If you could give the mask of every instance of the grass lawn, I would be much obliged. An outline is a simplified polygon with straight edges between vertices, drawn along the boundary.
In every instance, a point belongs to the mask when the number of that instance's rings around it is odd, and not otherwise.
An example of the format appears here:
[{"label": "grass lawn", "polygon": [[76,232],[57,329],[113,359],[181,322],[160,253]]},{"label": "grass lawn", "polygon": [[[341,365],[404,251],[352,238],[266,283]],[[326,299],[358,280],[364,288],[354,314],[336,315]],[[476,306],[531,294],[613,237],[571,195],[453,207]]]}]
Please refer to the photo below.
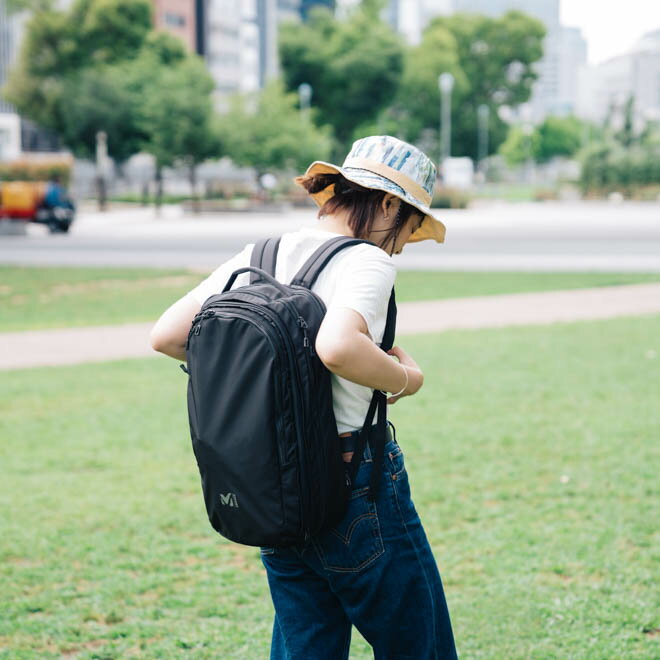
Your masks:
[{"label": "grass lawn", "polygon": [[[657,487],[660,417],[660,316],[550,326],[456,332],[406,338],[403,344],[426,370],[426,385],[418,394],[390,408],[411,477],[413,496],[437,556],[462,658],[647,659],[660,656],[657,598]],[[206,521],[197,470],[190,445],[185,404],[186,377],[173,360],[161,358],[7,372],[0,382],[0,551],[0,658],[267,658],[273,610],[257,549],[230,544],[214,533]],[[355,634],[352,658],[371,658],[367,645]]]},{"label": "grass lawn", "polygon": [[[0,266],[0,332],[62,327],[69,327],[155,321],[166,308],[198,284],[206,275],[182,270],[37,267]],[[562,273],[434,272],[401,271],[397,278],[397,298],[399,302],[468,296],[602,286],[660,281],[660,274]]]}]

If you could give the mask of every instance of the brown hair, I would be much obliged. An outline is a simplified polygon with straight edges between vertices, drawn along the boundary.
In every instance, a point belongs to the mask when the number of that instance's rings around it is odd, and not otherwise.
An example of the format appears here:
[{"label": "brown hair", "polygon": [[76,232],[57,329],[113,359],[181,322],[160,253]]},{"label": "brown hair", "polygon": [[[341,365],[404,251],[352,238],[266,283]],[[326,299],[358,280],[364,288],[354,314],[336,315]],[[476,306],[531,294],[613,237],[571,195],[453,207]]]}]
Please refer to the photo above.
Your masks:
[{"label": "brown hair", "polygon": [[[303,186],[310,194],[315,194],[333,185],[333,195],[319,208],[318,217],[331,214],[340,210],[348,212],[348,223],[355,237],[367,239],[371,232],[374,221],[383,199],[387,193],[381,190],[368,188],[348,180],[342,174],[319,174],[297,177],[296,182]],[[413,214],[422,214],[419,210],[402,200],[392,226],[378,245],[383,249],[390,244],[394,246],[401,230]]]}]

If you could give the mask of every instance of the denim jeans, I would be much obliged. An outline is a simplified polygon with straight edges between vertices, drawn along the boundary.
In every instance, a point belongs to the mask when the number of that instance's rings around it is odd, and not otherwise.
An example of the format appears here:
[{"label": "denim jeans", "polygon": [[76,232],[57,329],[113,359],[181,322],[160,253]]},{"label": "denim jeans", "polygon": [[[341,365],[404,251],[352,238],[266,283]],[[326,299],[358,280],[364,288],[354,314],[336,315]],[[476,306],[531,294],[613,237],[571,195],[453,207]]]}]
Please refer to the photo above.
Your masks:
[{"label": "denim jeans", "polygon": [[348,510],[341,523],[300,545],[284,548],[261,548],[261,557],[266,569],[275,612],[270,660],[339,660],[348,658],[353,624],[373,648],[375,659],[417,660],[457,658],[449,615],[439,572],[419,517],[413,505],[403,454],[398,444],[388,435],[378,497],[374,503],[366,498],[372,463],[371,449],[366,447],[356,478]]}]

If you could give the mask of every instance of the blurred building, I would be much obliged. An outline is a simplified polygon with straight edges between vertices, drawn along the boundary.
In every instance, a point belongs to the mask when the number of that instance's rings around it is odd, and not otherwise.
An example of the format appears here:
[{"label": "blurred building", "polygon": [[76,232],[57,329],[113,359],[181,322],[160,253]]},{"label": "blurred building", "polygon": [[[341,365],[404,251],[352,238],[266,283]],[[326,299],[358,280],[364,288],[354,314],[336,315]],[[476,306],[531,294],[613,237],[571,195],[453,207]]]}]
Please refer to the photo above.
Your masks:
[{"label": "blurred building", "polygon": [[[8,161],[16,159],[26,152],[48,152],[59,151],[61,147],[59,140],[48,132],[38,127],[33,123],[21,117],[16,113],[15,108],[0,96],[0,161]],[[14,14],[10,15],[7,10],[6,0],[0,0],[0,90],[7,81],[9,70],[15,61],[23,34],[26,17],[26,13]]]},{"label": "blurred building", "polygon": [[424,28],[434,17],[442,15],[447,15],[452,13],[453,7],[452,0],[422,0],[421,3],[422,25]]},{"label": "blurred building", "polygon": [[498,17],[511,10],[518,10],[536,18],[543,22],[547,31],[543,46],[544,50],[543,58],[535,65],[539,77],[535,83],[530,101],[532,121],[538,122],[548,115],[566,115],[575,112],[578,104],[578,69],[587,62],[587,46],[579,28],[561,26],[559,18],[559,0],[453,0],[453,9],[457,12],[479,13],[494,17]]},{"label": "blurred building", "polygon": [[325,6],[334,11],[335,0],[206,0],[207,4],[205,31],[206,36],[204,54],[210,71],[216,83],[216,100],[219,107],[225,106],[227,97],[234,93],[254,91],[264,86],[268,80],[276,76],[279,70],[278,61],[277,39],[278,25],[284,21],[298,21],[305,20],[314,6]]},{"label": "blurred building", "polygon": [[615,122],[621,122],[623,118],[623,108],[630,96],[634,97],[634,113],[635,123],[638,130],[649,120],[660,120],[660,29],[646,34],[634,44],[629,51],[595,66],[583,66],[579,72],[579,84],[578,115],[601,123],[609,113]]},{"label": "blurred building", "polygon": [[153,0],[154,13],[153,18],[154,28],[166,31],[181,39],[190,52],[198,52],[197,13],[198,9],[197,4],[201,5],[199,9],[203,9],[203,3],[195,0]]}]

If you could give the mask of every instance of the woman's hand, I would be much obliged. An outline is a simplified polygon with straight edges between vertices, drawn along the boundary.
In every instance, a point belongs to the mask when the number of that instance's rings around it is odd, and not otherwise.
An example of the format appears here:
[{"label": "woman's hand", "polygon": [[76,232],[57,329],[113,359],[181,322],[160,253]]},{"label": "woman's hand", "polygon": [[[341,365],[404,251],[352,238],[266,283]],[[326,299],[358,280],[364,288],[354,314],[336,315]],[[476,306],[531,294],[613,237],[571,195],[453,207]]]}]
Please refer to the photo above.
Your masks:
[{"label": "woman's hand", "polygon": [[407,396],[413,395],[422,387],[424,378],[423,373],[416,362],[405,350],[397,346],[395,346],[387,352],[388,354],[396,357],[408,374],[408,383],[404,391],[397,396],[392,396],[387,399],[387,404],[393,404],[401,398]]}]

